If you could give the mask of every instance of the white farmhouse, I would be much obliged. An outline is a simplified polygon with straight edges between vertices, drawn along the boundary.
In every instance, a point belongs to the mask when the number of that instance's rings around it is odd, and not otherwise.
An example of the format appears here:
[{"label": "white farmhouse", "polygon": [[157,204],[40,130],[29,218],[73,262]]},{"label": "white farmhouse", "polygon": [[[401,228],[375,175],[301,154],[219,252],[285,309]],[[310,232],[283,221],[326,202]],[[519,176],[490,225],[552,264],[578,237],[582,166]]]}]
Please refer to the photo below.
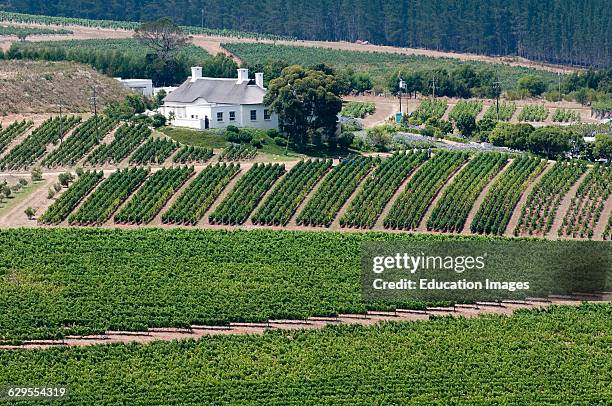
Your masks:
[{"label": "white farmhouse", "polygon": [[202,77],[202,67],[192,67],[192,76],[164,99],[164,103],[158,111],[169,119],[173,117],[171,125],[198,129],[221,128],[231,125],[239,127],[247,127],[265,129],[278,129],[278,117],[263,104],[263,99],[266,93],[263,82],[263,73],[255,73],[255,80],[250,80],[248,76],[248,69],[238,69],[238,78],[214,78]]}]

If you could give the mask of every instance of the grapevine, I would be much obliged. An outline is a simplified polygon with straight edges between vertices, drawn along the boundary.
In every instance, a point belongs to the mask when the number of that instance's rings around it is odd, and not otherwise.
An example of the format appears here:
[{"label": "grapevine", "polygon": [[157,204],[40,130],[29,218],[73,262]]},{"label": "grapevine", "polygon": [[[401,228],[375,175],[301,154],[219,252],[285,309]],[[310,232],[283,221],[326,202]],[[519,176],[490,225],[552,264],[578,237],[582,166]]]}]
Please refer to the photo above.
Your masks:
[{"label": "grapevine", "polygon": [[239,172],[240,168],[238,164],[227,164],[224,163],[205,167],[200,173],[188,186],[185,190],[168,210],[162,214],[162,222],[165,223],[194,225],[199,221],[217,198],[233,177]]},{"label": "grapevine", "polygon": [[444,183],[453,172],[469,158],[469,154],[464,152],[458,152],[442,151],[436,153],[433,158],[428,161],[417,171],[404,190],[398,197],[384,221],[384,228],[411,230],[418,227],[428,207]]}]

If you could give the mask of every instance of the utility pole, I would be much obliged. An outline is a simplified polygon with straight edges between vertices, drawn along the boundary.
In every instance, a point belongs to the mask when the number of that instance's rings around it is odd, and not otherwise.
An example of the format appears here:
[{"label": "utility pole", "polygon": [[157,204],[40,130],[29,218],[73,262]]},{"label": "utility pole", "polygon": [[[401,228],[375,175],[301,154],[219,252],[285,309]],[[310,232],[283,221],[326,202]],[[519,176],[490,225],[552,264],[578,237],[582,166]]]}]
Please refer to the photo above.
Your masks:
[{"label": "utility pole", "polygon": [[501,88],[501,84],[499,80],[499,76],[498,75],[496,82],[493,83],[495,91],[496,99],[496,107],[497,117],[497,121],[500,121],[499,99],[500,98]]},{"label": "utility pole", "polygon": [[63,122],[62,111],[64,104],[64,102],[62,98],[60,96],[59,101],[59,137],[60,145],[61,145],[63,138]]},{"label": "utility pole", "polygon": [[561,102],[561,79],[560,72],[556,72],[558,73],[558,85],[559,99],[560,104]]},{"label": "utility pole", "polygon": [[94,112],[95,123],[96,135],[97,144],[101,143],[100,142],[99,126],[99,122],[97,112],[97,101],[96,86],[93,86],[93,97],[91,97],[91,102],[93,106]]},{"label": "utility pole", "polygon": [[436,80],[435,74],[432,78],[432,98],[435,99],[435,78]]}]

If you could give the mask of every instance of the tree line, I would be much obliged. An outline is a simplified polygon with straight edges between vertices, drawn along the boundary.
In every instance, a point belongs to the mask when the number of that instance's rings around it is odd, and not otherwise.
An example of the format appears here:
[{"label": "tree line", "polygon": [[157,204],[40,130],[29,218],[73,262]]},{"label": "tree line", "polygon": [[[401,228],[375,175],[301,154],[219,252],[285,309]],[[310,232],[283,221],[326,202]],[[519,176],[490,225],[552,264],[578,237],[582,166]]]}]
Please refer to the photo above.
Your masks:
[{"label": "tree line", "polygon": [[264,0],[257,2],[198,0],[173,0],[170,4],[151,0],[51,0],[43,2],[26,0],[13,0],[3,7],[8,11],[71,17],[136,21],[147,21],[168,16],[181,24],[218,29],[233,29],[293,36],[304,39],[355,41],[359,39],[373,43],[492,55],[516,55],[534,60],[597,67],[609,67],[612,63],[612,44],[608,38],[612,29],[612,8],[607,0],[463,0],[459,2],[451,0],[375,0],[316,0],[307,2],[275,0]]}]

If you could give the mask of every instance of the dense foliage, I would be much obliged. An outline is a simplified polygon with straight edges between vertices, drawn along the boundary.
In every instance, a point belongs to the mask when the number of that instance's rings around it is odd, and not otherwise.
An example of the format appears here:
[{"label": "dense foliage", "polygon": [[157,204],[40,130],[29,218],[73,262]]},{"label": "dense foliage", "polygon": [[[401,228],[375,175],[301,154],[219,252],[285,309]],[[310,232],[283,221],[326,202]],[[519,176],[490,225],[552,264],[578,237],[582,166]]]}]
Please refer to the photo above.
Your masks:
[{"label": "dense foliage", "polygon": [[94,146],[100,144],[105,135],[111,131],[116,124],[115,120],[109,118],[105,116],[93,116],[77,128],[67,139],[63,140],[60,146],[42,160],[42,165],[52,168],[59,166],[73,166],[92,150]]},{"label": "dense foliage", "polygon": [[449,113],[449,119],[456,121],[463,115],[468,115],[475,119],[478,114],[482,111],[483,105],[483,101],[469,101],[461,100],[457,102],[457,103]]},{"label": "dense foliage", "polygon": [[327,172],[332,164],[332,160],[309,160],[307,161],[301,161],[288,172],[268,195],[266,199],[253,215],[251,219],[254,224],[279,225],[287,225],[301,203],[314,186]]},{"label": "dense foliage", "polygon": [[85,348],[61,348],[45,351],[3,351],[0,355],[0,384],[7,386],[20,382],[33,382],[43,376],[51,382],[70,386],[67,404],[190,404],[194,399],[203,404],[377,404],[430,403],[432,399],[443,404],[479,403],[555,404],[566,403],[605,404],[612,395],[609,385],[609,365],[610,304],[583,304],[541,310],[519,311],[513,317],[493,316],[466,319],[441,318],[419,323],[386,323],[375,326],[336,326],[317,331],[270,332],[264,335],[226,336],[205,337],[198,341],[160,342],[147,345],[96,346]]},{"label": "dense foliage", "polygon": [[180,195],[168,210],[162,214],[162,222],[165,223],[195,225],[218,197],[233,177],[239,172],[240,168],[238,164],[227,164],[224,163],[205,167]]},{"label": "dense foliage", "polygon": [[235,144],[233,143],[228,146],[222,150],[218,157],[219,161],[227,161],[227,162],[253,159],[257,154],[257,149],[249,145],[239,144]]},{"label": "dense foliage", "polygon": [[418,107],[410,116],[414,121],[414,124],[419,125],[424,123],[430,120],[438,120],[442,118],[447,108],[447,102],[443,100],[439,99],[427,99],[422,101],[421,101]]},{"label": "dense foliage", "polygon": [[174,156],[172,160],[176,163],[186,164],[191,163],[203,163],[207,161],[211,158],[213,154],[213,150],[209,148],[200,147],[196,146],[183,146]]},{"label": "dense foliage", "polygon": [[518,116],[518,121],[535,122],[539,122],[543,121],[547,118],[549,113],[548,109],[541,105],[525,105],[522,109]]},{"label": "dense foliage", "polygon": [[481,153],[471,160],[448,187],[432,212],[427,222],[427,230],[461,233],[464,228],[468,216],[476,200],[485,187],[504,166],[508,158],[506,154],[492,153]]},{"label": "dense foliage", "polygon": [[9,125],[5,128],[0,128],[0,153],[4,152],[11,142],[24,133],[34,124],[30,121],[22,120],[24,121],[16,121]]},{"label": "dense foliage", "polygon": [[87,159],[87,163],[94,165],[99,165],[109,163],[118,164],[130,155],[129,154],[145,140],[149,138],[151,131],[145,124],[139,124],[133,125],[125,124],[118,128],[115,133],[112,143],[99,145],[90,155]]},{"label": "dense foliage", "polygon": [[276,164],[263,164],[255,163],[251,169],[239,179],[232,191],[229,194],[209,216],[209,220],[211,224],[243,224],[247,219],[251,213],[257,206],[265,194],[275,182],[285,171],[284,165]]},{"label": "dense foliage", "polygon": [[141,224],[150,222],[161,210],[166,203],[179,188],[193,175],[194,171],[193,167],[180,167],[176,168],[162,168],[149,177],[138,191],[125,207],[118,212],[114,217],[115,223]]},{"label": "dense foliage", "polygon": [[465,152],[453,152],[445,150],[436,152],[434,156],[422,165],[407,184],[405,189],[397,198],[384,221],[384,228],[411,230],[418,228],[428,208],[437,194],[449,177],[455,171],[469,158],[469,154]]},{"label": "dense foliage", "polygon": [[[427,95],[432,93],[434,76],[436,85],[435,96],[464,97],[494,97],[497,91],[516,89],[518,80],[526,76],[536,76],[549,86],[554,86],[558,77],[551,72],[521,67],[476,61],[462,61],[452,58],[431,57],[387,52],[374,52],[317,47],[263,43],[223,43],[223,47],[239,57],[248,66],[261,67],[267,77],[272,78],[279,77],[281,69],[293,63],[308,67],[315,67],[322,64],[336,68],[336,76],[343,76],[344,70],[355,69],[370,76],[375,89],[379,91],[387,90],[394,94],[399,92],[399,76],[405,81],[407,85],[403,92],[411,94],[417,92]],[[348,75],[351,83],[348,87],[357,90],[355,84],[351,84],[356,80]],[[495,84],[498,79],[501,83],[499,90]]]},{"label": "dense foliage", "polygon": [[608,38],[611,16],[607,2],[603,0],[581,1],[558,0],[547,2],[543,8],[538,1],[500,0],[491,1],[471,0],[462,2],[459,8],[455,2],[444,0],[432,1],[413,0],[370,2],[358,2],[354,0],[343,0],[331,6],[328,2],[318,1],[306,3],[282,3],[270,0],[247,6],[235,0],[220,3],[210,0],[199,2],[179,0],[173,3],[171,13],[166,5],[151,0],[139,1],[133,0],[106,2],[97,0],[92,2],[61,0],[39,3],[23,0],[14,0],[4,6],[7,11],[70,17],[80,17],[112,20],[149,21],[170,15],[181,24],[192,26],[203,25],[208,29],[244,30],[291,36],[306,39],[354,41],[360,39],[373,43],[493,55],[515,55],[531,59],[591,66],[609,66],[612,59]]},{"label": "dense foliage", "polygon": [[580,116],[578,112],[573,110],[565,109],[556,109],[552,117],[552,122],[580,122]]},{"label": "dense foliage", "polygon": [[512,102],[503,102],[499,104],[499,117],[498,114],[498,110],[497,105],[491,105],[484,114],[483,118],[485,118],[502,121],[510,121],[516,110],[516,104]]},{"label": "dense foliage", "polygon": [[[413,241],[434,240],[457,241],[457,237],[427,234],[380,233],[293,232],[272,230],[228,231],[141,228],[133,230],[78,228],[5,229],[0,232],[1,260],[0,277],[0,302],[4,311],[0,313],[0,340],[58,337],[71,334],[101,333],[107,330],[142,330],[148,327],[185,327],[193,324],[206,325],[242,321],[260,322],[270,318],[299,319],[314,315],[330,315],[340,313],[361,313],[368,309],[390,309],[391,303],[365,303],[362,297],[361,246],[364,241]],[[397,303],[392,305],[423,309],[424,303],[417,302]],[[484,237],[460,237],[481,240]]]},{"label": "dense foliage", "polygon": [[513,234],[542,235],[548,233],[551,228],[561,201],[570,188],[587,169],[584,162],[566,162],[560,161],[555,164],[552,169],[548,171],[530,193],[525,204],[521,210],[521,216]]},{"label": "dense foliage", "polygon": [[130,163],[143,165],[144,164],[149,164],[153,163],[162,164],[173,152],[179,148],[179,144],[176,142],[169,139],[161,138],[157,138],[153,139],[150,139],[135,151],[130,159]]},{"label": "dense foliage", "polygon": [[72,31],[64,29],[56,29],[35,27],[25,26],[10,26],[0,25],[0,36],[16,36],[22,39],[26,38],[33,35],[63,35],[72,34]]},{"label": "dense foliage", "polygon": [[270,81],[263,102],[274,112],[278,114],[279,128],[282,132],[288,135],[289,139],[299,149],[311,144],[318,148],[325,142],[329,148],[336,148],[337,116],[342,108],[338,78],[331,72],[327,72],[323,69],[306,69],[298,65],[292,65],[282,70],[280,77]]},{"label": "dense foliage", "polygon": [[572,198],[569,208],[563,220],[562,225],[558,232],[559,236],[570,236],[576,238],[592,238],[594,235],[594,230],[596,225],[599,221],[604,210],[606,202],[612,192],[612,168],[608,165],[597,165],[590,170],[585,178],[578,188],[576,196]]},{"label": "dense foliage", "polygon": [[362,102],[350,101],[343,105],[342,109],[340,113],[342,116],[356,118],[363,118],[366,116],[374,113],[376,109],[374,102]]},{"label": "dense foliage", "polygon": [[496,181],[486,195],[473,220],[470,226],[472,232],[480,234],[494,234],[501,235],[504,233],[517,204],[529,181],[543,170],[547,161],[525,155],[521,155],[516,157],[507,169]]},{"label": "dense foliage", "polygon": [[140,185],[144,181],[148,174],[147,169],[137,168],[119,170],[110,175],[88,198],[78,211],[68,217],[69,224],[90,225],[100,225],[107,221],[115,211]]},{"label": "dense foliage", "polygon": [[95,187],[103,177],[103,172],[91,171],[93,172],[85,172],[79,176],[78,180],[75,182],[56,200],[38,220],[41,224],[58,224],[65,220],[68,216],[77,206]]},{"label": "dense foliage", "polygon": [[49,144],[58,142],[62,137],[81,121],[81,118],[76,116],[50,118],[33,131],[26,139],[14,148],[0,160],[0,169],[5,170],[10,170],[27,168],[46,153]]},{"label": "dense foliage", "polygon": [[340,219],[340,225],[343,227],[371,228],[373,227],[389,201],[400,186],[414,170],[428,158],[427,153],[420,151],[419,152],[401,153],[394,154],[391,158],[385,159],[374,171],[371,176],[367,178],[356,197],[352,200],[346,212]]},{"label": "dense foliage", "polygon": [[[122,30],[135,30],[142,25],[134,21],[118,21],[125,18],[121,18],[116,20],[102,19],[98,18],[94,19],[67,17],[59,17],[47,15],[37,15],[48,13],[29,14],[0,11],[0,21],[35,24],[50,25],[73,25],[96,28],[102,28]],[[227,29],[215,29],[196,26],[182,26],[181,28],[186,32],[190,34],[198,34],[219,36],[226,37],[249,38],[277,40],[292,40],[293,38],[288,36],[239,31]],[[166,17],[168,13],[164,13],[161,17]],[[144,20],[151,21],[152,17]],[[37,12],[39,10],[32,10]]]},{"label": "dense foliage", "polygon": [[342,207],[358,187],[363,179],[370,171],[375,163],[374,159],[366,157],[360,157],[352,156],[342,160],[323,180],[312,197],[308,201],[305,207],[298,215],[296,220],[298,225],[313,226],[322,226],[329,227]]}]

